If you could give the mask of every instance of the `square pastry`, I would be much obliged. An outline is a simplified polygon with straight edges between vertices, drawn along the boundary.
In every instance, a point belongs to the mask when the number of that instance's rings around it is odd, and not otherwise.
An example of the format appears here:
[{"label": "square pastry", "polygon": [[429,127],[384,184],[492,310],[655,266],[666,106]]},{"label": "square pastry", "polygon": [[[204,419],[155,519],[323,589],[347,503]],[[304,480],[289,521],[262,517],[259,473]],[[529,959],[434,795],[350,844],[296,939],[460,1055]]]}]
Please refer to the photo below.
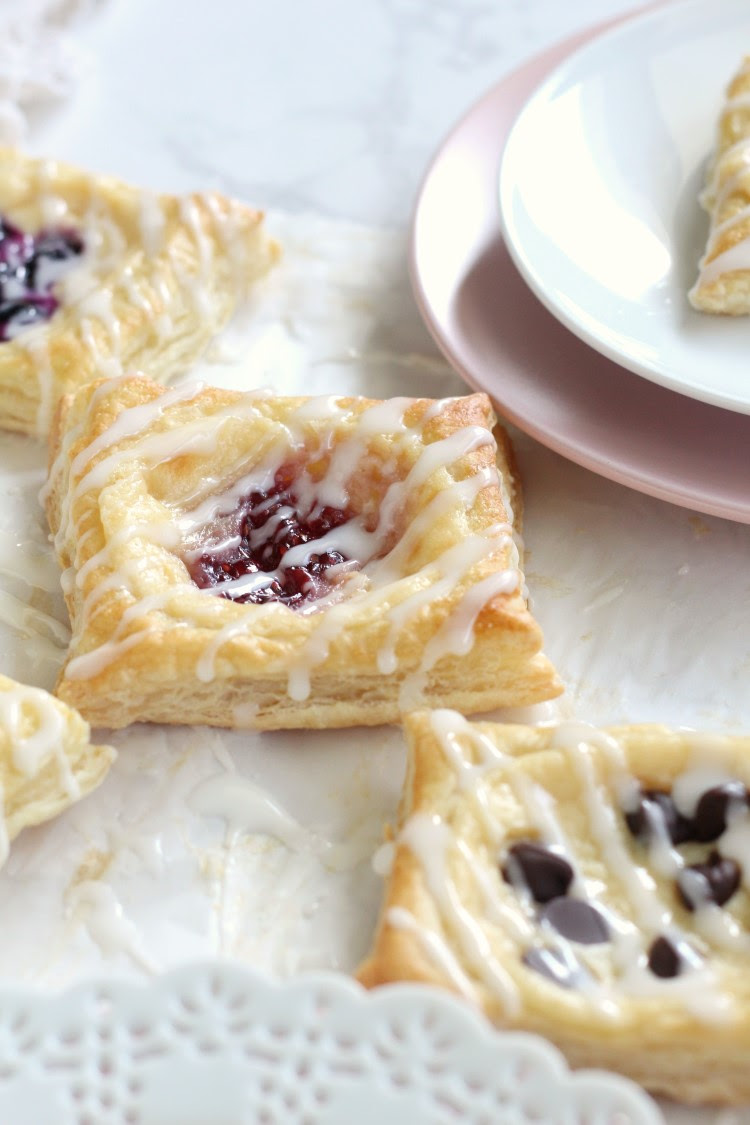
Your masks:
[{"label": "square pastry", "polygon": [[538,727],[469,722],[458,713],[443,711],[414,713],[406,718],[409,764],[389,881],[374,949],[358,975],[367,986],[406,980],[432,982],[462,994],[500,1026],[540,1033],[563,1049],[572,1064],[618,1070],[652,1090],[686,1101],[742,1102],[750,1099],[750,792],[750,737],[708,736],[648,724],[602,730],[576,722]]},{"label": "square pastry", "polygon": [[513,524],[518,502],[508,443],[483,394],[447,400],[336,398],[285,398],[189,385],[167,391],[142,376],[93,385],[64,402],[54,435],[46,505],[63,576],[73,630],[71,649],[56,690],[91,721],[117,728],[139,720],[266,729],[384,723],[423,700],[475,711],[548,699],[562,689],[541,648],[540,630],[528,611]]},{"label": "square pastry", "polygon": [[700,261],[698,278],[689,295],[692,305],[698,310],[711,313],[742,315],[750,314],[750,56],[746,56],[730,83],[718,119],[714,152],[701,202],[710,215],[710,227],[705,252]]},{"label": "square pastry", "polygon": [[185,196],[159,195],[52,161],[31,159],[12,149],[0,149],[0,427],[45,436],[59,396],[89,381],[141,366],[163,381],[189,366],[232,315],[253,281],[267,271],[279,252],[265,233],[260,212],[211,192]]},{"label": "square pastry", "polygon": [[45,691],[18,683],[0,675],[0,866],[7,860],[10,843],[23,828],[49,820],[94,789],[104,778],[115,756],[115,751],[109,747],[90,744],[88,724],[74,711]]}]

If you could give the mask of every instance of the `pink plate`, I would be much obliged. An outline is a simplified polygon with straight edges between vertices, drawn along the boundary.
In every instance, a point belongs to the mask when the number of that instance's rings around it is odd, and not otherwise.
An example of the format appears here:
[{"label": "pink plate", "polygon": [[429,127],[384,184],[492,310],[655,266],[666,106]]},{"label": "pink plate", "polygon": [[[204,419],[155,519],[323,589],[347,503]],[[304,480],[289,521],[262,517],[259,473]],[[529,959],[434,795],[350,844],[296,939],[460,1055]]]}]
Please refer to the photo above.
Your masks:
[{"label": "pink plate", "polygon": [[545,445],[597,473],[654,496],[707,513],[750,524],[750,416],[718,408],[681,395],[634,375],[589,348],[557,321],[533,296],[511,262],[500,235],[497,189],[498,168],[503,145],[519,109],[538,84],[566,55],[609,25],[601,25],[549,49],[501,81],[474,106],[449,135],[430,166],[419,195],[412,230],[411,271],[415,295],[428,326],[442,351],[472,387],[488,392],[503,416]]}]

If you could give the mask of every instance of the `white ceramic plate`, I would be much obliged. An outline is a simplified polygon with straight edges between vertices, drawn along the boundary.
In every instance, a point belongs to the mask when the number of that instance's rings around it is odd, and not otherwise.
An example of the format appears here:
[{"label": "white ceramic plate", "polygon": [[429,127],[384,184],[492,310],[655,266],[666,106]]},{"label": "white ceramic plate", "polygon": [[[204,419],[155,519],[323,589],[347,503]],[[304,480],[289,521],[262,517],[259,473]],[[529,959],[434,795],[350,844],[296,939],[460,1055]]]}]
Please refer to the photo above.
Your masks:
[{"label": "white ceramic plate", "polygon": [[[706,513],[750,524],[750,495],[746,483],[750,417],[712,406],[642,379],[591,350],[550,315],[536,299],[515,268],[501,236],[497,213],[497,171],[503,144],[521,106],[543,79],[598,29],[591,29],[533,58],[498,83],[460,121],[437,152],[419,192],[412,231],[411,272],[415,296],[434,339],[470,385],[491,395],[501,414],[548,447],[599,474],[643,492]],[[547,526],[541,520],[538,534],[545,535]]]},{"label": "white ceramic plate", "polygon": [[686,300],[707,233],[707,219],[697,201],[725,87],[750,43],[750,6],[746,0],[679,0],[616,27],[563,61],[525,105],[508,139],[500,175],[500,205],[507,244],[518,268],[537,296],[571,330],[596,349],[634,372],[683,394],[737,411],[750,413],[748,366],[749,320],[697,314]]}]

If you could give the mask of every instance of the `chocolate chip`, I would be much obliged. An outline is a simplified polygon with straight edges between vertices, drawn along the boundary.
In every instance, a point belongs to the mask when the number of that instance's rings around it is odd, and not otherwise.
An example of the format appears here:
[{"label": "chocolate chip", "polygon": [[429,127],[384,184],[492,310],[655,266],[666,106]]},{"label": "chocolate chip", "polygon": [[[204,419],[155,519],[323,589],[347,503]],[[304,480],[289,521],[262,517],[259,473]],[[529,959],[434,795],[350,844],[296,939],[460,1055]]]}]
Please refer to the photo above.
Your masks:
[{"label": "chocolate chip", "polygon": [[583,977],[583,971],[577,963],[568,958],[560,951],[547,948],[530,948],[523,954],[522,961],[524,965],[561,987],[566,988],[575,987],[577,981]]},{"label": "chocolate chip", "polygon": [[531,841],[524,841],[512,845],[502,869],[503,879],[514,886],[526,886],[536,902],[544,903],[566,894],[574,876],[573,868],[566,859],[542,844]]},{"label": "chocolate chip", "polygon": [[680,899],[687,909],[692,911],[705,902],[712,902],[720,906],[727,902],[739,887],[741,878],[741,867],[732,859],[721,856],[719,852],[713,850],[706,863],[698,863],[685,867],[677,877],[677,889]]},{"label": "chocolate chip", "polygon": [[639,795],[637,806],[633,809],[625,812],[625,820],[628,828],[632,835],[639,838],[646,839],[653,834],[655,824],[661,822],[672,843],[679,844],[690,840],[693,834],[693,824],[678,811],[670,794],[659,790],[642,790]]},{"label": "chocolate chip", "polygon": [[666,979],[678,976],[682,968],[682,959],[678,949],[667,937],[661,936],[653,941],[648,952],[648,967],[655,976]]},{"label": "chocolate chip", "polygon": [[731,781],[712,788],[703,793],[697,805],[694,817],[694,835],[699,842],[710,842],[719,838],[727,828],[727,817],[729,812],[733,810],[747,809],[750,802],[748,791],[744,784],[738,781]]},{"label": "chocolate chip", "polygon": [[608,924],[599,910],[584,900],[562,897],[555,899],[548,904],[542,914],[542,919],[555,928],[561,935],[569,940],[583,944],[597,944],[608,941],[610,934]]}]

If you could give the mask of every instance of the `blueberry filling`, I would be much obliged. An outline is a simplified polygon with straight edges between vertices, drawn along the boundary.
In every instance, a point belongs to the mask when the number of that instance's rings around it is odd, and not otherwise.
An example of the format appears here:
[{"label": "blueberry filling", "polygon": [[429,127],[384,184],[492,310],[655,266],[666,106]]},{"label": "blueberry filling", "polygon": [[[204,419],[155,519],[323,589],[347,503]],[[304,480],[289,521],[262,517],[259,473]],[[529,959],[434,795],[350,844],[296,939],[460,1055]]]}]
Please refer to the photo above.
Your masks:
[{"label": "blueberry filling", "polygon": [[657,790],[640,790],[636,807],[625,812],[625,821],[630,832],[633,836],[647,841],[661,825],[673,844],[685,843],[692,838],[693,824],[678,811],[670,794]]},{"label": "blueberry filling", "polygon": [[64,229],[39,231],[35,236],[25,233],[4,219],[0,219],[0,341],[6,341],[14,338],[25,329],[50,318],[59,306],[59,300],[53,291],[56,283],[84,249],[83,239],[74,231]]},{"label": "blueberry filling", "polygon": [[747,811],[750,801],[747,788],[740,781],[732,781],[712,788],[703,793],[696,807],[694,818],[694,835],[699,842],[714,842],[726,831],[728,818],[731,812]]},{"label": "blueberry filling", "polygon": [[[286,470],[280,470],[271,489],[253,491],[239,501],[239,534],[232,537],[231,547],[215,551],[205,551],[188,564],[192,580],[202,589],[233,583],[219,594],[236,602],[261,604],[276,600],[291,608],[296,608],[321,596],[332,587],[335,577],[328,572],[349,560],[341,551],[328,548],[316,551],[313,544],[353,518],[351,511],[314,504],[305,510],[299,504]],[[285,556],[293,548],[306,544],[312,545],[304,560],[284,565]]]},{"label": "blueberry filling", "polygon": [[529,842],[524,841],[513,845],[509,850],[507,859],[502,868],[503,878],[510,884],[516,886],[526,886],[537,903],[544,904],[555,898],[566,894],[572,882],[574,874],[573,869],[566,859],[543,845],[533,841]]},{"label": "blueberry filling", "polygon": [[729,900],[739,887],[741,878],[740,866],[732,859],[721,856],[718,851],[712,851],[706,862],[693,864],[685,867],[679,874],[677,880],[677,890],[682,903],[688,910],[693,911],[704,903],[713,903],[720,906]]}]

